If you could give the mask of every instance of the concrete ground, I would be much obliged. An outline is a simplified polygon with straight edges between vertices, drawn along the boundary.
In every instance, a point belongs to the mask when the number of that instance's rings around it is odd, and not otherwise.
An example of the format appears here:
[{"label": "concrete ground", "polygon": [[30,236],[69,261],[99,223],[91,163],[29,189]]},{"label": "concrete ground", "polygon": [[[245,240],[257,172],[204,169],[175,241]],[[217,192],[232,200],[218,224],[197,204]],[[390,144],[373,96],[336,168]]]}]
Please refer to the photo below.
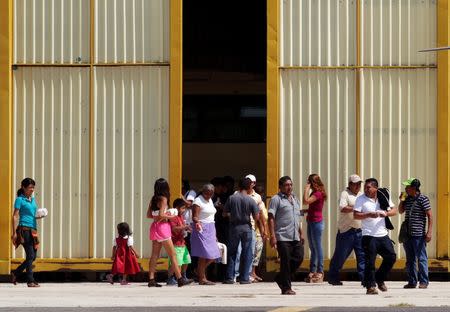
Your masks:
[{"label": "concrete ground", "polygon": [[[321,284],[308,284],[301,282],[295,282],[293,288],[297,292],[296,296],[281,296],[275,283],[260,283],[248,285],[230,285],[200,286],[195,284],[181,288],[175,287],[150,288],[144,283],[134,283],[128,286],[112,285],[105,283],[42,283],[40,288],[27,288],[25,283],[14,286],[6,283],[0,284],[0,312],[7,311],[51,311],[51,309],[16,309],[20,307],[53,308],[57,307],[74,308],[84,308],[97,307],[97,309],[61,309],[57,311],[119,311],[121,307],[129,307],[128,311],[149,311],[148,307],[156,307],[150,311],[228,311],[232,309],[236,311],[303,311],[313,308],[322,307],[311,311],[321,311],[325,307],[329,307],[328,311],[348,311],[339,307],[385,307],[382,311],[391,310],[386,308],[391,307],[393,311],[405,311],[404,307],[436,307],[428,311],[450,311],[450,282],[432,282],[427,290],[417,289],[407,290],[403,289],[404,282],[386,282],[390,291],[374,296],[368,296],[358,282],[345,282],[343,286],[332,286],[325,283]],[[363,309],[367,311],[381,311],[377,309]],[[278,309],[285,307],[290,309]],[[361,312],[361,308],[355,309]]]}]

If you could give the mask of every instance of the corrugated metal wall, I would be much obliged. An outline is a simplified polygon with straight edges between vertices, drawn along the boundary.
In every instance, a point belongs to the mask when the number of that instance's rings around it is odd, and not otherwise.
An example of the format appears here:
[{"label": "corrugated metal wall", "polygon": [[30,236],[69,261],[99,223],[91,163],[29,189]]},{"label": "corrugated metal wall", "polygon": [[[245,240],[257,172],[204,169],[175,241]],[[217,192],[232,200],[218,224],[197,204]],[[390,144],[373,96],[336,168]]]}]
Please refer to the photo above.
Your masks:
[{"label": "corrugated metal wall", "polygon": [[294,182],[297,195],[301,197],[304,184],[309,174],[318,173],[325,183],[329,198],[324,208],[324,218],[326,225],[324,235],[324,257],[331,257],[333,250],[338,208],[336,203],[341,190],[345,188],[348,175],[354,173],[356,169],[356,158],[355,87],[355,76],[353,70],[317,70],[311,71],[283,70],[281,76],[281,100],[280,127],[281,131],[280,142],[280,175],[290,175]]},{"label": "corrugated metal wall", "polygon": [[[404,190],[400,182],[410,177],[418,177],[422,183],[421,191],[430,198],[433,211],[436,216],[436,184],[437,178],[436,169],[437,163],[436,148],[436,69],[408,70],[363,70],[361,82],[361,155],[361,173],[363,177],[377,177],[381,185],[391,188],[394,204],[398,204],[399,193]],[[393,224],[397,228],[392,233],[392,239],[397,240],[401,219],[395,216]],[[436,256],[436,235],[432,235],[434,239],[428,246],[429,256]],[[404,257],[403,247],[397,243],[396,250]]]},{"label": "corrugated metal wall", "polygon": [[96,0],[95,7],[95,62],[100,63],[132,63],[155,62],[167,62],[169,59],[169,42],[168,38],[169,26],[169,17],[170,1],[164,0]]},{"label": "corrugated metal wall", "polygon": [[14,62],[17,64],[28,64],[89,63],[89,50],[90,0],[14,0]]},{"label": "corrugated metal wall", "polygon": [[[41,248],[38,256],[42,258],[89,258],[90,238],[93,242],[93,257],[109,259],[117,222],[128,221],[134,232],[136,247],[143,256],[149,256],[151,249],[148,234],[147,206],[153,191],[153,184],[156,178],[168,176],[169,38],[170,0],[34,0],[14,0],[14,64],[18,66],[14,73],[14,106],[15,116],[14,149],[14,185],[20,185],[20,180],[27,176],[35,178],[37,182],[36,195],[39,205],[49,209],[49,216],[40,222]],[[94,237],[90,237],[90,208],[93,208]],[[89,195],[90,169],[93,167],[94,191]],[[91,33],[94,37],[93,59],[90,45]],[[91,29],[91,4],[95,10]],[[94,140],[94,150],[90,150],[90,137]],[[135,64],[129,67],[117,66],[124,63]],[[71,63],[70,67],[52,66]],[[153,64],[162,62],[161,66],[148,66]],[[90,129],[91,117],[94,128]],[[90,207],[91,195],[94,206]]]},{"label": "corrugated metal wall", "polygon": [[145,217],[149,201],[153,193],[153,182],[160,177],[168,177],[168,118],[169,96],[169,69],[165,67],[105,67],[95,69],[95,113],[94,166],[95,170],[94,183],[94,257],[103,258],[110,257],[112,243],[116,230],[116,225],[121,222],[128,222],[134,232],[135,246],[142,255],[150,256],[149,226],[151,221]]},{"label": "corrugated metal wall", "polygon": [[411,0],[407,1],[399,0],[365,0],[361,2],[361,56],[363,65],[423,65],[436,64],[436,53],[419,53],[418,50],[436,46],[436,0]]},{"label": "corrugated metal wall", "polygon": [[[436,211],[436,81],[435,58],[433,54],[421,54],[416,50],[436,46],[436,1],[360,0],[360,43],[361,63],[357,65],[357,1],[299,0],[282,0],[280,4],[280,64],[282,68],[280,80],[280,175],[287,174],[293,176],[296,193],[301,196],[306,177],[311,173],[318,173],[323,179],[330,195],[324,211],[326,224],[323,243],[326,258],[330,258],[334,249],[339,193],[345,188],[347,176],[356,170],[356,154],[360,155],[360,173],[365,178],[373,176],[379,179],[382,185],[391,188],[394,199],[398,198],[402,180],[414,175],[424,182],[423,192],[430,197],[434,211]],[[428,246],[429,257],[436,257],[435,243],[434,239]],[[394,69],[388,66],[426,66],[422,68]],[[356,150],[357,138],[354,131],[360,131],[360,150]],[[396,244],[398,255],[404,257],[402,245]],[[394,222],[398,230],[401,219],[395,216]],[[348,69],[332,69],[327,66],[344,66]],[[356,105],[360,106],[360,116],[356,116]],[[357,69],[365,64],[374,68]],[[397,231],[393,231],[392,238],[397,240]],[[319,66],[319,68],[301,68],[309,66]]]},{"label": "corrugated metal wall", "polygon": [[42,258],[87,257],[89,250],[89,218],[88,213],[89,183],[89,71],[85,68],[27,68],[18,68],[14,73],[14,185],[19,186],[22,179],[28,176],[32,177],[37,181],[36,198],[39,206],[49,209],[49,216],[40,221],[41,248],[38,255]]},{"label": "corrugated metal wall", "polygon": [[280,54],[282,66],[344,66],[355,65],[356,61],[356,2],[352,0],[329,1],[321,0],[283,0],[281,3],[281,14],[282,18],[280,24],[281,53]]}]

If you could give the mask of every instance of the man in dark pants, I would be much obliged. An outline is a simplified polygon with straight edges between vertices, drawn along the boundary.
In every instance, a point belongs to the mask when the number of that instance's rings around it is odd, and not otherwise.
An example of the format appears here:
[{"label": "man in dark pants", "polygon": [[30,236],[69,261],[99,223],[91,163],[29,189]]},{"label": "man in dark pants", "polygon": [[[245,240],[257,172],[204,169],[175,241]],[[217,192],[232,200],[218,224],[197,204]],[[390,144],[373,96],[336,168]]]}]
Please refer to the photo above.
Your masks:
[{"label": "man in dark pants", "polygon": [[364,279],[364,254],[362,246],[362,239],[361,220],[355,220],[353,216],[353,210],[357,197],[362,195],[361,188],[362,179],[358,175],[354,174],[349,177],[348,186],[341,194],[339,202],[340,217],[338,223],[338,232],[336,236],[336,244],[333,256],[330,262],[330,266],[328,276],[328,283],[332,285],[343,285],[339,277],[339,272],[353,250],[355,252],[357,263],[357,271],[362,283]]},{"label": "man in dark pants", "polygon": [[258,223],[261,233],[264,233],[264,228],[260,221],[259,214],[259,209],[256,203],[248,194],[251,190],[251,180],[247,178],[240,182],[240,191],[230,197],[225,204],[223,212],[224,216],[229,217],[230,221],[227,271],[225,284],[233,284],[235,275],[235,265],[238,247],[240,242],[242,247],[241,256],[240,284],[250,284],[249,276],[250,272],[248,268],[250,267],[253,259],[252,241],[253,235],[250,216],[253,216],[254,220]]},{"label": "man in dark pants", "polygon": [[291,277],[296,271],[303,261],[304,250],[303,246],[304,240],[301,225],[301,207],[300,202],[296,196],[292,193],[293,185],[290,177],[286,176],[279,179],[279,193],[271,198],[268,212],[269,220],[269,226],[271,237],[270,242],[272,247],[277,249],[280,260],[280,271],[275,280],[280,288],[283,295],[296,295],[295,291],[292,290],[291,281]]},{"label": "man in dark pants", "polygon": [[[362,243],[365,255],[364,285],[367,289],[367,294],[373,295],[378,294],[376,287],[378,284],[378,289],[384,292],[387,291],[385,281],[396,260],[396,255],[393,246],[393,244],[388,235],[388,231],[386,227],[385,218],[387,216],[391,217],[397,213],[397,210],[389,197],[389,207],[386,211],[381,209],[377,196],[378,185],[378,181],[373,178],[365,180],[364,190],[364,194],[357,198],[354,209],[354,219],[361,220],[362,226]],[[377,253],[383,258],[382,264],[375,274],[375,264]]]}]

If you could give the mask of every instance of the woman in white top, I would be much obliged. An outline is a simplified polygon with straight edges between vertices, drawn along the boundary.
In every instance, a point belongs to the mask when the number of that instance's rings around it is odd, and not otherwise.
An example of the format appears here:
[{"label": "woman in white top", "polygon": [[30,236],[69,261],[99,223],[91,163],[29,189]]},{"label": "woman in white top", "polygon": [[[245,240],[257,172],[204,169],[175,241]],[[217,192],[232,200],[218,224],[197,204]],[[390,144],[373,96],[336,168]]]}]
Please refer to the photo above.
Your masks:
[{"label": "woman in white top", "polygon": [[191,256],[199,258],[197,271],[199,283],[201,285],[213,285],[215,284],[206,278],[206,267],[220,257],[219,247],[218,249],[214,219],[216,209],[211,199],[214,193],[214,186],[211,184],[207,184],[203,186],[201,195],[196,198],[193,203],[192,214],[193,230],[191,236]]}]

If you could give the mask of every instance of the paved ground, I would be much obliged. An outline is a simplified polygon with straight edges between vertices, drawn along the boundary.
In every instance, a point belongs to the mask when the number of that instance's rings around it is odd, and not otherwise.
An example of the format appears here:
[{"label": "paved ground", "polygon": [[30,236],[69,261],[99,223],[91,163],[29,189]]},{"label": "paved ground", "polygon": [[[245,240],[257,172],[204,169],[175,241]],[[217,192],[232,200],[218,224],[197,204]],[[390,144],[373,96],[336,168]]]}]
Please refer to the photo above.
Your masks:
[{"label": "paved ground", "polygon": [[[136,283],[128,286],[112,285],[105,283],[55,283],[41,284],[41,288],[35,289],[27,288],[25,284],[14,286],[10,284],[0,284],[0,312],[13,311],[22,312],[39,312],[56,310],[48,308],[57,307],[65,307],[56,311],[78,312],[85,311],[93,312],[120,311],[124,308],[130,312],[153,311],[262,311],[303,311],[315,308],[310,311],[362,311],[368,312],[377,311],[450,311],[450,283],[442,282],[433,282],[428,289],[424,290],[419,289],[407,290],[402,289],[404,282],[388,282],[389,291],[376,296],[367,296],[364,289],[360,287],[359,282],[348,282],[343,286],[331,286],[327,284],[318,284],[294,283],[294,288],[297,292],[297,296],[282,296],[274,283],[263,283],[248,285],[228,285],[202,286],[196,285],[179,288],[175,287],[149,288],[144,283]],[[409,309],[408,306],[415,307],[436,307],[433,309]],[[45,309],[31,309],[26,307],[40,307]],[[356,309],[349,309],[341,307],[352,307]]]}]

